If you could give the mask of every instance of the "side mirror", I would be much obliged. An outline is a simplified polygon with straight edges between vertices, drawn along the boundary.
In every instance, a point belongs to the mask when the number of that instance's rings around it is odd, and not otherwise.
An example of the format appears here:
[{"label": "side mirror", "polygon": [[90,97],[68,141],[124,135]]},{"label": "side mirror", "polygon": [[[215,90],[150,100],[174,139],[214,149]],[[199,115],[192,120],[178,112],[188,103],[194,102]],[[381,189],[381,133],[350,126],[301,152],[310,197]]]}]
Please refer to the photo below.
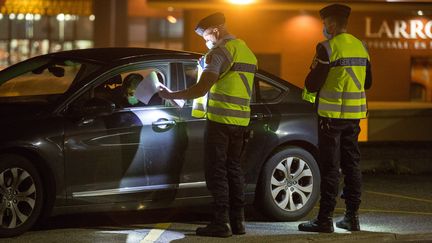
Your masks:
[{"label": "side mirror", "polygon": [[80,110],[82,114],[88,116],[107,115],[112,113],[115,109],[115,104],[107,100],[99,98],[91,98],[90,100],[86,101]]},{"label": "side mirror", "polygon": [[49,68],[48,66],[48,71],[54,75],[54,76],[59,77],[64,77],[65,73],[65,72],[64,68],[56,66],[50,66]]}]

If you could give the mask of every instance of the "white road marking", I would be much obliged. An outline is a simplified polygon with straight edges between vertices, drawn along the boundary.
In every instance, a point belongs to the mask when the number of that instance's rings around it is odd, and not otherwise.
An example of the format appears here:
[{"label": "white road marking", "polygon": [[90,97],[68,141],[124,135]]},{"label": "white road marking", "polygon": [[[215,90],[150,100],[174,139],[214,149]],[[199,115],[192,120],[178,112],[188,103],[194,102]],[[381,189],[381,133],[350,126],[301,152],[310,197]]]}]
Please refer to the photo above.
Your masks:
[{"label": "white road marking", "polygon": [[161,223],[155,225],[155,229],[151,229],[144,239],[141,240],[140,243],[152,243],[156,242],[159,238],[165,231],[167,229],[171,226],[171,223]]}]

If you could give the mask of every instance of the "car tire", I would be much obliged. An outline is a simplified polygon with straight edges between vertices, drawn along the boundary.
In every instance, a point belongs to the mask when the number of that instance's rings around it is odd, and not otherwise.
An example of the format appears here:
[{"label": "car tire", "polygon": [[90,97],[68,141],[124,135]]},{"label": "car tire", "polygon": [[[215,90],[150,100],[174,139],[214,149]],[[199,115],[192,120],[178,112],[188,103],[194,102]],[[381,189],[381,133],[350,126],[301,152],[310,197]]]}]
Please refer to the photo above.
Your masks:
[{"label": "car tire", "polygon": [[[314,157],[307,151],[298,147],[286,147],[269,158],[263,167],[257,189],[257,197],[259,205],[265,215],[276,221],[295,221],[307,215],[313,208],[319,198],[320,176],[318,165]],[[286,173],[289,169],[290,173]]]},{"label": "car tire", "polygon": [[37,220],[41,212],[44,200],[43,187],[40,176],[34,165],[26,158],[18,155],[9,154],[5,155],[0,155],[0,237],[10,237],[22,234],[31,228]]}]

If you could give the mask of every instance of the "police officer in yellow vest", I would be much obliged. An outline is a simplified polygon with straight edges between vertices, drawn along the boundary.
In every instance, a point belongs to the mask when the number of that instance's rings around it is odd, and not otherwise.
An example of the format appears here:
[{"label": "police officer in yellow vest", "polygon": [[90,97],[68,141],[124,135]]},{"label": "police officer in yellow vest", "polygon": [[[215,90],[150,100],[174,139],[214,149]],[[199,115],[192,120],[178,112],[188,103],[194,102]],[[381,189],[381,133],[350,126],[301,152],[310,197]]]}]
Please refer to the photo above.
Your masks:
[{"label": "police officer in yellow vest", "polygon": [[163,90],[159,92],[160,97],[168,99],[195,99],[192,114],[196,117],[207,117],[205,140],[205,172],[206,184],[214,199],[214,218],[210,224],[195,231],[197,235],[224,237],[228,237],[233,234],[245,234],[244,217],[244,176],[240,166],[240,157],[244,139],[245,130],[249,123],[250,117],[250,101],[254,76],[257,66],[257,59],[245,42],[228,33],[225,26],[225,16],[221,13],[215,13],[201,20],[196,27],[195,32],[203,37],[209,50],[203,59],[203,68],[201,76],[196,84],[185,90],[174,92]]},{"label": "police officer in yellow vest", "polygon": [[309,73],[305,81],[307,91],[306,96],[310,98],[312,92],[317,92],[316,102],[319,124],[319,147],[320,153],[319,162],[321,177],[321,189],[320,208],[317,218],[298,226],[300,231],[321,232],[330,233],[334,231],[332,216],[336,203],[336,198],[338,194],[339,176],[339,165],[344,176],[343,198],[345,199],[346,211],[343,219],[336,223],[337,227],[352,231],[360,231],[360,226],[358,216],[358,211],[361,201],[361,187],[360,154],[358,143],[358,137],[360,130],[359,123],[360,119],[365,118],[367,113],[365,90],[370,88],[372,81],[368,51],[361,41],[346,32],[347,21],[351,10],[347,5],[334,4],[321,9],[320,13],[324,26],[323,32],[327,40],[317,44],[316,54]]}]

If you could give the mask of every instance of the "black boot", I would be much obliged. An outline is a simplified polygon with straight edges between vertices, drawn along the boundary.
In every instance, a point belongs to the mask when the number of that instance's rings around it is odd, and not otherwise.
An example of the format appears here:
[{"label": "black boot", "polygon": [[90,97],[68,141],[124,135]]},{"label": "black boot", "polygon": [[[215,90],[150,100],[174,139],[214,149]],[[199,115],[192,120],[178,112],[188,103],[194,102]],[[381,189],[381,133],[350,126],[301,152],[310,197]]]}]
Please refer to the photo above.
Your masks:
[{"label": "black boot", "polygon": [[355,211],[346,211],[343,219],[337,222],[336,225],[339,228],[345,229],[349,231],[360,231],[360,226],[359,222],[358,213]]},{"label": "black boot", "polygon": [[317,232],[330,233],[334,232],[333,222],[331,217],[327,217],[323,219],[314,219],[308,222],[298,225],[298,229],[301,231],[312,232]]},{"label": "black boot", "polygon": [[200,236],[221,237],[228,237],[232,236],[232,232],[231,227],[229,223],[228,224],[229,220],[228,210],[226,209],[220,209],[216,208],[214,212],[214,218],[212,222],[206,226],[197,228],[196,233],[196,234]]},{"label": "black boot", "polygon": [[232,209],[230,212],[230,224],[232,229],[232,233],[237,235],[241,235],[246,233],[245,230],[245,221],[244,210],[243,208],[239,208],[237,209]]},{"label": "black boot", "polygon": [[228,237],[232,236],[232,233],[231,228],[229,223],[220,223],[212,222],[205,227],[201,227],[197,228],[196,233],[196,235],[201,236],[220,237]]}]

